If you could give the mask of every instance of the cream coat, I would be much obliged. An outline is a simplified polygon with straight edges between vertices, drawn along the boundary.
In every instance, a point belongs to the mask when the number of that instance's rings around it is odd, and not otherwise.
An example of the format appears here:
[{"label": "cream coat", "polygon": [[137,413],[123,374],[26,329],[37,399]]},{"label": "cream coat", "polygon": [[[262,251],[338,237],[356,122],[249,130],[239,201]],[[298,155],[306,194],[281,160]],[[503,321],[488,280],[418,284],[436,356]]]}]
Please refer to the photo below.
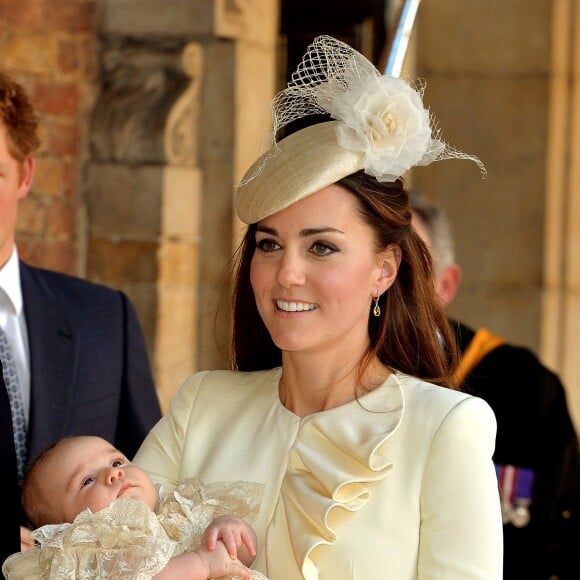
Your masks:
[{"label": "cream coat", "polygon": [[496,478],[492,459],[496,427],[493,412],[483,400],[414,379],[405,375],[391,375],[381,387],[357,400],[334,409],[301,418],[292,414],[279,402],[278,387],[281,369],[251,373],[216,371],[196,373],[186,381],[172,401],[170,410],[148,435],[135,459],[157,482],[172,488],[186,478],[197,477],[206,483],[225,480],[247,480],[265,484],[263,502],[255,526],[260,548],[254,566],[272,580],[322,580],[500,579],[502,566],[502,528]]}]

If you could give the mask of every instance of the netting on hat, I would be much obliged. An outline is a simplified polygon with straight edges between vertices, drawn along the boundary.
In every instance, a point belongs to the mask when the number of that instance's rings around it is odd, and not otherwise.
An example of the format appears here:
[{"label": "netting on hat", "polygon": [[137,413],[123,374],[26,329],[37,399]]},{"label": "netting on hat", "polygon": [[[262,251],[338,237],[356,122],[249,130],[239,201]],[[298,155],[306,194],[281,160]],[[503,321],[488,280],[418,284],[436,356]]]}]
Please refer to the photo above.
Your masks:
[{"label": "netting on hat", "polygon": [[328,36],[319,36],[311,44],[288,84],[274,99],[271,106],[273,131],[270,144],[273,150],[253,166],[240,185],[254,178],[271,156],[276,154],[276,136],[281,128],[310,115],[329,115],[340,123],[336,129],[337,141],[341,148],[361,153],[361,168],[381,181],[394,181],[414,166],[427,165],[435,161],[454,158],[474,161],[485,176],[485,167],[477,157],[463,153],[444,142],[436,120],[424,106],[422,100],[425,84],[420,81],[412,85],[397,77],[383,76],[370,61],[347,44]]},{"label": "netting on hat", "polygon": [[272,103],[272,118],[274,135],[285,125],[309,115],[329,113],[328,106],[334,95],[344,93],[353,84],[363,78],[381,76],[373,64],[347,44],[328,36],[319,36],[313,41],[296,70],[292,75],[286,89],[277,94]]}]

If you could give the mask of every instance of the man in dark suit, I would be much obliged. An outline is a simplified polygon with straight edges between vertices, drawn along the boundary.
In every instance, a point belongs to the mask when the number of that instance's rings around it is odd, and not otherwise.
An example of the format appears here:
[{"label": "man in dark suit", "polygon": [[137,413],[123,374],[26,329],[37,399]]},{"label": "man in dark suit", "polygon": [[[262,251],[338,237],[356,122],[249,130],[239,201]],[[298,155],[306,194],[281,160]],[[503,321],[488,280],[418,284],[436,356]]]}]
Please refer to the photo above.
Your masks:
[{"label": "man in dark suit", "polygon": [[[543,365],[535,354],[527,348],[513,345],[485,329],[474,330],[456,320],[451,320],[462,356],[455,376],[462,389],[486,400],[495,411],[497,422],[497,436],[494,456],[504,519],[504,580],[537,579],[579,580],[580,575],[580,453],[577,436],[568,411],[565,390],[558,376]],[[455,261],[453,241],[445,214],[418,193],[410,191],[414,227],[429,248],[433,259],[437,292],[446,307],[453,300],[461,282],[461,269]]]},{"label": "man in dark suit", "polygon": [[[30,461],[49,444],[69,434],[91,434],[103,437],[132,458],[146,434],[161,416],[161,412],[142,333],[136,314],[128,298],[121,292],[64,274],[32,267],[19,260],[14,238],[19,201],[27,195],[33,179],[35,163],[34,154],[39,145],[36,115],[24,90],[7,75],[0,73],[0,328],[8,340],[11,359],[12,376],[16,375],[26,424],[25,460]],[[3,484],[6,488],[2,498],[9,516],[3,519],[6,528],[16,535],[22,520],[14,521],[20,498],[13,486],[15,474],[14,457],[23,465],[21,454],[15,452],[18,440],[6,438],[6,431],[12,428],[10,409],[6,410],[8,380],[5,376],[1,386],[0,407],[3,438],[0,445]],[[14,541],[2,545],[13,550]]]},{"label": "man in dark suit", "polygon": [[27,446],[30,460],[51,442],[67,434],[89,434],[98,435],[108,440],[130,457],[135,454],[144,437],[161,415],[141,330],[134,310],[129,300],[123,293],[73,277],[31,267],[20,261],[20,270],[24,310],[27,326],[30,357],[31,395]]}]

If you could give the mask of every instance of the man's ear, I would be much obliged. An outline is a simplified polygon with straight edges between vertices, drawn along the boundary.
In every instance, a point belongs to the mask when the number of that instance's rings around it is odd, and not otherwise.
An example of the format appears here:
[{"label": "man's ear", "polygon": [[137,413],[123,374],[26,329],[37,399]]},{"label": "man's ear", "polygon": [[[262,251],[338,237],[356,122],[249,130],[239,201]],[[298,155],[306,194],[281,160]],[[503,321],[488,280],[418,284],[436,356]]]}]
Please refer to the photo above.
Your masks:
[{"label": "man's ear", "polygon": [[26,197],[31,187],[34,176],[35,170],[35,158],[29,155],[22,163],[20,167],[20,183],[18,197],[20,199]]},{"label": "man's ear", "polygon": [[444,307],[448,306],[454,299],[456,295],[460,285],[462,277],[462,272],[460,266],[454,263],[445,268],[437,277],[436,284],[436,291]]},{"label": "man's ear", "polygon": [[393,283],[395,281],[402,258],[402,253],[400,248],[397,244],[392,244],[378,254],[379,274],[376,284],[375,296],[383,294]]}]

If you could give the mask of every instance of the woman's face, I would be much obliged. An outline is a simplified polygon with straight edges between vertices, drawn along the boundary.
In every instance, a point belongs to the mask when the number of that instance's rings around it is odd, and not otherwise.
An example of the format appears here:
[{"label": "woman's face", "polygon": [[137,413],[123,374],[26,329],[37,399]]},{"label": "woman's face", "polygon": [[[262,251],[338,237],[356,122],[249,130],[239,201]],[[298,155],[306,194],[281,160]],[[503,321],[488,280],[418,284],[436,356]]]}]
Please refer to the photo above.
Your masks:
[{"label": "woman's face", "polygon": [[398,252],[390,248],[377,254],[373,231],[361,217],[355,197],[341,186],[334,184],[315,193],[258,223],[256,233],[256,248],[251,265],[251,282],[259,312],[275,344],[284,351],[304,351],[315,352],[327,349],[347,350],[353,353],[368,345],[368,320],[372,298],[386,290],[395,279],[398,265]]}]

